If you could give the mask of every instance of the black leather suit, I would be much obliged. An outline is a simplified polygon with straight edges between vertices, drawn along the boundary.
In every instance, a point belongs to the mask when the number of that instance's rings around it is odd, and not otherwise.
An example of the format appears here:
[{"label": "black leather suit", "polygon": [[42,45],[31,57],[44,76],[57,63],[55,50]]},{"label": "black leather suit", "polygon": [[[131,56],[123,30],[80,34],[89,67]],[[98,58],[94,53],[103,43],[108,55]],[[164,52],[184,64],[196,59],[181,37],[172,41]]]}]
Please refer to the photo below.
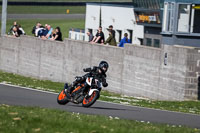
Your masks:
[{"label": "black leather suit", "polygon": [[95,77],[93,78],[100,80],[98,81],[102,82],[103,87],[107,87],[108,85],[108,83],[106,81],[106,76],[105,72],[100,68],[95,66],[91,68],[87,68],[83,69],[84,72],[88,72],[88,73],[81,77],[76,77],[76,79],[70,87],[69,85],[69,89],[68,87],[67,92],[71,94],[71,92],[76,88],[74,88],[77,84],[82,82],[86,80],[87,77]]}]

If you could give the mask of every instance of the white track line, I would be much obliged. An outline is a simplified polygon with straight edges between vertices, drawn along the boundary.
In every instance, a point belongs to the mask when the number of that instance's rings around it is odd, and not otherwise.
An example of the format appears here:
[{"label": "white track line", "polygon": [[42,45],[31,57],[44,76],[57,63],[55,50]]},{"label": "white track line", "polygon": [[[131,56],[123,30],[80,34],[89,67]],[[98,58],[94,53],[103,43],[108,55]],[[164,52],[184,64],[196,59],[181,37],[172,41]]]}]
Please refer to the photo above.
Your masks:
[{"label": "white track line", "polygon": [[28,90],[41,92],[46,93],[54,94],[58,95],[60,93],[56,93],[54,92],[48,91],[37,89],[30,88],[26,87],[19,86],[17,85],[13,85],[4,83],[0,83],[0,85],[4,85],[14,87],[20,88]]}]

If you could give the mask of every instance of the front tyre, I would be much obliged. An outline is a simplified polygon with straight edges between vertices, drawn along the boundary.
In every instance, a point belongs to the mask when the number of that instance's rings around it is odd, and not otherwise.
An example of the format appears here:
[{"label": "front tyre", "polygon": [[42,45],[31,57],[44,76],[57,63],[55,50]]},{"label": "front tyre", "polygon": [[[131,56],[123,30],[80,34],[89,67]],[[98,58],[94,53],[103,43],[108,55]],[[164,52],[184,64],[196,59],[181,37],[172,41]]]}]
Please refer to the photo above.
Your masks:
[{"label": "front tyre", "polygon": [[57,98],[57,99],[58,104],[64,105],[68,103],[69,102],[63,89],[59,94]]},{"label": "front tyre", "polygon": [[94,91],[91,96],[86,97],[83,99],[82,106],[85,107],[89,107],[94,104],[97,99],[98,99],[100,94],[99,91]]}]

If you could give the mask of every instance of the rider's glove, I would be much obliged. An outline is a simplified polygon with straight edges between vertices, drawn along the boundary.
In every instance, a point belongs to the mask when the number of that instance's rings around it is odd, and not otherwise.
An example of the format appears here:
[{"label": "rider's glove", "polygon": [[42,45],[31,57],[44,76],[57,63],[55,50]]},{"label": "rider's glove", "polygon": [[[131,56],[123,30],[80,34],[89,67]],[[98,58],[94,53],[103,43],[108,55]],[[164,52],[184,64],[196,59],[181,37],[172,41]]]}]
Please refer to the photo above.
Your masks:
[{"label": "rider's glove", "polygon": [[86,72],[90,72],[91,70],[91,68],[84,68],[83,71]]},{"label": "rider's glove", "polygon": [[108,86],[108,82],[107,84],[106,82],[102,84],[104,86],[102,87],[107,87]]}]

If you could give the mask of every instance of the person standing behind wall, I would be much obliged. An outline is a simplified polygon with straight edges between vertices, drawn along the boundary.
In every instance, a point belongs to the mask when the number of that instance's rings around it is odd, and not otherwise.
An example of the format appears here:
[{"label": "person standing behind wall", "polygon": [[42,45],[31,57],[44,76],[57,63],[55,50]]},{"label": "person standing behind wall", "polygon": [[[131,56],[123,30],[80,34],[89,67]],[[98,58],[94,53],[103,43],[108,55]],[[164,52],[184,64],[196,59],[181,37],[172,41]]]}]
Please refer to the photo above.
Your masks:
[{"label": "person standing behind wall", "polygon": [[39,31],[38,32],[38,36],[43,39],[47,39],[46,36],[47,35],[49,31],[47,27],[48,27],[48,24],[45,24],[45,28],[44,28]]},{"label": "person standing behind wall", "polygon": [[97,33],[94,37],[92,41],[90,42],[95,43],[101,43],[101,44],[105,42],[104,33],[102,31],[102,27],[100,26]]},{"label": "person standing behind wall", "polygon": [[53,28],[51,28],[51,26],[47,24],[47,25],[44,26],[47,28],[48,32],[46,35],[42,36],[42,39],[50,39],[51,37],[51,33],[52,35]]},{"label": "person standing behind wall", "polygon": [[60,28],[61,27],[56,27],[55,32],[52,36],[51,40],[62,41],[63,41],[62,38],[62,34]]},{"label": "person standing behind wall", "polygon": [[105,44],[109,43],[109,45],[116,46],[117,46],[117,44],[115,38],[112,33],[112,30],[109,30],[109,36],[105,42],[103,43]]},{"label": "person standing behind wall", "polygon": [[21,30],[18,30],[20,29],[16,26],[14,26],[12,31],[12,35],[15,37],[21,37],[19,36],[23,34]]},{"label": "person standing behind wall", "polygon": [[128,39],[128,34],[126,33],[125,32],[124,37],[120,42],[119,47],[124,47],[124,44],[127,43],[131,43],[131,41],[132,40]]},{"label": "person standing behind wall", "polygon": [[38,31],[44,28],[40,22],[37,22],[35,26],[34,26],[32,30],[32,34],[36,37],[38,37]]},{"label": "person standing behind wall", "polygon": [[113,26],[111,25],[110,24],[109,29],[111,32],[113,37],[115,38],[115,31],[113,30]]},{"label": "person standing behind wall", "polygon": [[8,35],[12,34],[11,35],[13,34],[13,29],[14,27],[18,27],[18,25],[17,21],[14,21],[13,24],[10,29],[8,33]]},{"label": "person standing behind wall", "polygon": [[92,31],[88,31],[87,34],[89,38],[88,42],[91,42],[92,41],[94,37],[92,33],[90,32]]}]

